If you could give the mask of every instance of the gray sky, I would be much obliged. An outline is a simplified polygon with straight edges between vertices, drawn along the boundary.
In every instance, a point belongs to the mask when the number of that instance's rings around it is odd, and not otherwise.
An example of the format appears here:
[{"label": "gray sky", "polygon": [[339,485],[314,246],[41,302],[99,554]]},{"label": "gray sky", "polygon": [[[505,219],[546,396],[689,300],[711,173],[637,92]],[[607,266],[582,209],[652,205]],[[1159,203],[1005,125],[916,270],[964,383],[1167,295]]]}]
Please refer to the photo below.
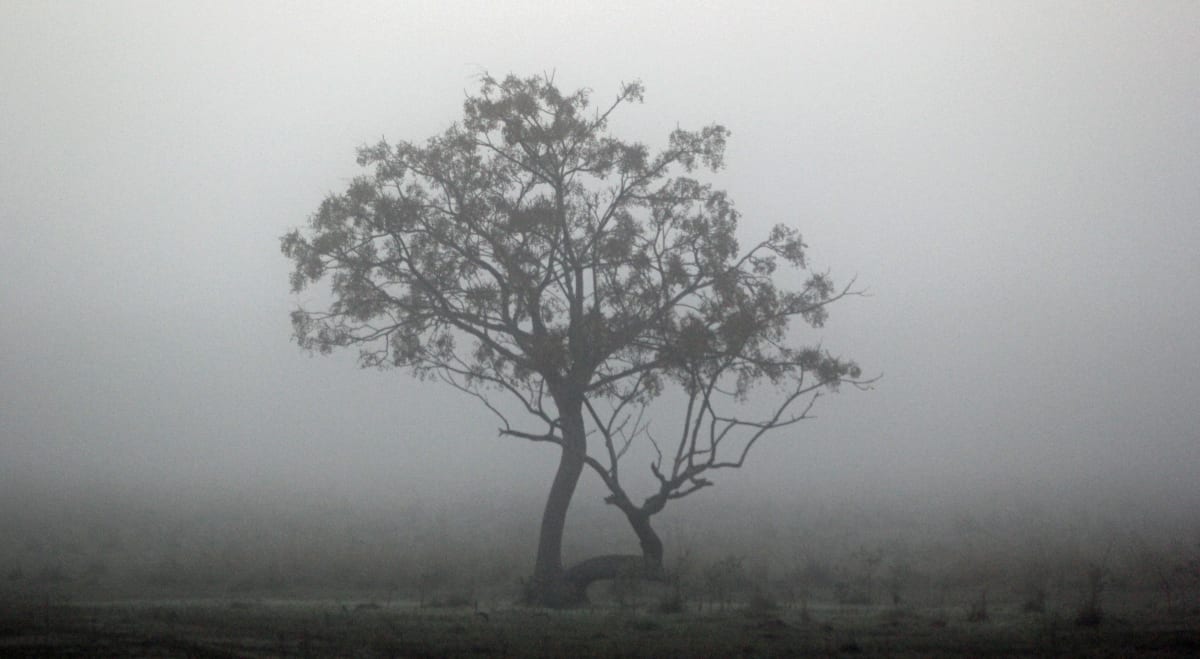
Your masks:
[{"label": "gray sky", "polygon": [[721,475],[717,492],[770,488],[787,496],[853,489],[947,498],[966,485],[1018,490],[1142,482],[1158,496],[1191,492],[1200,470],[1196,328],[1200,315],[1200,4],[1189,2],[819,4],[781,3],[419,3],[5,2],[0,13],[0,482],[17,477],[75,483],[129,482],[188,490],[251,489],[262,484],[318,494],[430,498],[543,491],[557,459],[552,449],[495,437],[496,420],[465,396],[392,372],[359,371],[350,355],[311,359],[290,343],[289,310],[312,295],[291,296],[277,240],[356,174],[354,147],[380,138],[423,140],[456,119],[480,72],[531,74],[554,70],[562,88],[590,87],[601,100],[635,77],[647,85],[646,103],[623,110],[613,130],[661,146],[670,129],[720,122],[732,130],[725,171],[714,177],[744,213],[741,234],[747,242],[781,221],[802,229],[814,263],[844,281],[855,274],[873,295],[837,306],[825,330],[800,334],[885,375],[875,391],[823,399],[816,419],[762,447],[742,473]]}]

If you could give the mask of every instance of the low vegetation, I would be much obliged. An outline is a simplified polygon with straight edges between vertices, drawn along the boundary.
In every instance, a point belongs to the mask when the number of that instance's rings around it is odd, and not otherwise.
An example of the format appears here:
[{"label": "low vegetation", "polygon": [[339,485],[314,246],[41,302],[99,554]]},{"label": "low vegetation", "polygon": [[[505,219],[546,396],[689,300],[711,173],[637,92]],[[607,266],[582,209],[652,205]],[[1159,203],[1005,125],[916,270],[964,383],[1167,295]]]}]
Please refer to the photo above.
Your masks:
[{"label": "low vegetation", "polygon": [[[190,510],[95,497],[88,501],[21,499],[0,504],[6,534],[0,537],[0,655],[57,654],[191,656],[365,655],[370,656],[669,656],[876,655],[1180,655],[1200,653],[1200,548],[1194,523],[1142,525],[1132,518],[1088,519],[1067,508],[1057,512],[1011,514],[985,506],[937,515],[846,504],[788,508],[745,502],[746,509],[772,513],[721,518],[681,514],[669,532],[678,551],[665,557],[663,578],[647,582],[635,571],[590,586],[587,603],[568,611],[552,611],[517,605],[528,570],[524,511],[456,510],[453,517],[419,505],[398,508],[321,510],[194,504]],[[602,519],[587,518],[581,527],[603,529]],[[585,550],[608,540],[581,537]]]},{"label": "low vegetation", "polygon": [[1169,621],[1142,613],[1096,627],[1072,625],[1058,614],[1030,616],[1011,606],[1000,607],[985,623],[973,622],[956,609],[810,605],[804,617],[795,609],[762,611],[743,604],[719,613],[690,611],[672,614],[605,605],[567,611],[509,607],[482,612],[469,607],[442,609],[419,608],[415,604],[339,601],[212,600],[192,602],[77,604],[54,603],[24,608],[7,607],[0,612],[0,655],[164,656],[219,657],[246,656],[511,656],[534,657],[589,656],[926,656],[1029,656],[1042,654],[1081,656],[1193,656],[1200,648],[1198,617]]}]

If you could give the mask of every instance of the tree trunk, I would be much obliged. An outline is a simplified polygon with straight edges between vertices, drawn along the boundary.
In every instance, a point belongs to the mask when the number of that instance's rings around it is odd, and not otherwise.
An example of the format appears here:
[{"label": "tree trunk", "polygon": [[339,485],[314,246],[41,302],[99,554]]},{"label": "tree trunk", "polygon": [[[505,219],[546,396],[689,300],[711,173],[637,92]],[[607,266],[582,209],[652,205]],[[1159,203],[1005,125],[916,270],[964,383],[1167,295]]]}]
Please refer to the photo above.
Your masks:
[{"label": "tree trunk", "polygon": [[662,570],[663,546],[660,538],[650,525],[650,515],[637,511],[633,513],[627,513],[627,517],[639,540],[647,570]]},{"label": "tree trunk", "polygon": [[615,579],[622,576],[635,576],[646,580],[665,581],[665,574],[662,563],[663,551],[662,542],[649,523],[650,516],[637,509],[624,511],[639,540],[643,552],[641,556],[633,555],[604,555],[585,560],[573,566],[565,572],[564,579],[580,603],[587,601],[586,592],[589,585],[595,581]]},{"label": "tree trunk", "polygon": [[584,466],[586,443],[581,405],[564,405],[560,403],[560,413],[564,445],[559,464],[547,501],[540,530],[538,549],[532,580],[525,595],[527,603],[545,606],[560,607],[580,603],[582,594],[565,581],[562,560],[562,540],[568,508]]},{"label": "tree trunk", "polygon": [[564,571],[562,560],[562,541],[568,509],[583,469],[586,452],[586,438],[581,403],[573,405],[564,400],[555,400],[559,407],[564,444],[558,469],[550,490],[543,516],[533,577],[524,594],[525,603],[556,608],[576,606],[587,602],[586,589],[595,581],[633,574],[649,580],[664,580],[662,542],[650,524],[650,515],[626,501],[618,505],[626,516],[639,540],[643,555],[604,555],[585,560]]}]

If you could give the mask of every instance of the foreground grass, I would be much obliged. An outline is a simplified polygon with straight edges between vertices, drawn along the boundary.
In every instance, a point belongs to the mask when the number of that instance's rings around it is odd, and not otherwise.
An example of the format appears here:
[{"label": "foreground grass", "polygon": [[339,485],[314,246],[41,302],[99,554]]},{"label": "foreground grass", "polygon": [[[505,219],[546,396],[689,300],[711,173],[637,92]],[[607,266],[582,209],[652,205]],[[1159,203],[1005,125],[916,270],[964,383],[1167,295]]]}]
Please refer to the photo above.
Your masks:
[{"label": "foreground grass", "polygon": [[0,656],[278,657],[283,656],[426,657],[560,657],[915,656],[1194,656],[1200,652],[1200,626],[1196,617],[1168,619],[1112,617],[1099,626],[1084,628],[1057,614],[999,613],[986,622],[971,623],[936,610],[859,607],[817,608],[802,616],[798,611],[657,614],[604,608],[568,612],[510,608],[489,611],[418,609],[412,606],[326,601],[171,601],[57,605],[46,603],[0,606]]}]

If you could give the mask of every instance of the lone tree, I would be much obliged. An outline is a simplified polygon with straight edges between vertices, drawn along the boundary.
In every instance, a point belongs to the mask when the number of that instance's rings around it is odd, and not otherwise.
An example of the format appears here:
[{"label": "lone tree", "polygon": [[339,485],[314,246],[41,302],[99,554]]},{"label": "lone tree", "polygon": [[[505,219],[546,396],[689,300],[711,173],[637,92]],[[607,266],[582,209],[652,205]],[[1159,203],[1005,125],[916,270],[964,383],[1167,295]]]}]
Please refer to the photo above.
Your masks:
[{"label": "lone tree", "polygon": [[[296,265],[290,281],[296,293],[328,278],[332,302],[323,310],[298,309],[292,313],[296,341],[311,352],[356,346],[363,367],[408,367],[416,376],[438,378],[477,398],[502,419],[500,434],[559,446],[561,455],[543,514],[534,571],[526,596],[530,602],[558,607],[584,601],[588,583],[637,570],[646,578],[662,578],[663,545],[649,522],[666,504],[710,485],[714,471],[741,468],[754,444],[768,432],[802,421],[821,392],[845,383],[864,384],[858,366],[815,347],[792,346],[788,329],[793,317],[819,328],[831,303],[856,291],[835,287],[826,274],[807,272],[796,291],[777,287],[772,278],[780,263],[805,271],[805,246],[796,230],[780,225],[746,251],[735,240],[738,215],[726,194],[689,176],[696,168],[720,169],[728,131],[720,125],[672,132],[662,152],[609,135],[607,120],[620,105],[643,100],[641,83],[624,84],[612,104],[592,110],[587,89],[564,95],[549,77],[495,79],[484,75],[479,92],[465,100],[463,120],[422,144],[384,142],[359,149],[358,164],[374,171],[353,181],[344,194],[327,197],[305,227],[282,236],[282,251]],[[642,556],[597,556],[564,570],[561,553],[564,524],[573,493],[585,466],[597,474],[610,492],[605,500],[624,514],[641,544]],[[621,460],[636,440],[653,449],[651,493],[637,502],[622,485]],[[652,433],[646,408],[657,400],[678,407],[670,438]],[[771,407],[756,415],[737,416],[754,387],[769,385]],[[509,396],[537,427],[514,427],[496,394]]]}]

